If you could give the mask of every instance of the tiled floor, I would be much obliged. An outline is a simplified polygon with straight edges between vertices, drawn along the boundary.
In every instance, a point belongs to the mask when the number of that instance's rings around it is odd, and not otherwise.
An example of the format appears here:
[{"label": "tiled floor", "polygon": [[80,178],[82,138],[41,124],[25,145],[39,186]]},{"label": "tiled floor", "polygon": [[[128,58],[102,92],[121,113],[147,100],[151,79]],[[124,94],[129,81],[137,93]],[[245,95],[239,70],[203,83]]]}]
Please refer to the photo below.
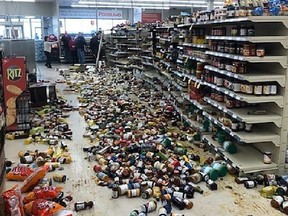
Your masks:
[{"label": "tiled floor", "polygon": [[[135,209],[139,209],[142,204],[146,201],[140,198],[126,198],[126,196],[115,199],[111,199],[111,190],[96,185],[94,178],[95,175],[92,169],[93,164],[84,159],[85,155],[82,150],[83,147],[88,145],[87,140],[83,139],[82,135],[85,129],[85,124],[83,119],[76,110],[69,117],[70,126],[73,131],[73,141],[65,141],[69,146],[71,154],[73,158],[73,163],[69,165],[64,165],[65,170],[63,172],[67,175],[68,179],[63,186],[65,192],[72,195],[75,201],[94,201],[94,206],[92,209],[77,213],[77,215],[94,216],[128,216],[131,211]],[[204,195],[196,194],[193,200],[194,206],[191,210],[180,211],[175,209],[173,212],[181,213],[187,216],[208,216],[212,215],[235,216],[246,216],[251,215],[255,216],[274,215],[282,215],[278,212],[270,207],[270,200],[261,197],[256,189],[247,190],[241,185],[235,185],[233,177],[225,177],[223,181],[218,181],[219,190],[214,192],[209,191],[203,183],[203,188],[205,191]],[[26,149],[35,150],[47,149],[47,146],[43,144],[36,144],[24,145],[23,140],[16,140],[12,141],[6,141],[6,156],[11,160],[18,162],[17,151]],[[53,65],[53,69],[48,69],[43,66],[45,64],[38,64],[38,79],[48,80],[52,82],[58,79],[63,79],[56,70],[58,68],[67,68],[69,65]],[[62,94],[72,103],[77,104],[77,95],[71,92],[63,91],[65,84],[57,84],[58,94]],[[5,182],[4,188],[7,189],[16,183],[14,182]],[[159,215],[155,212],[148,214],[154,216]],[[232,186],[232,190],[224,187],[228,185]],[[73,209],[73,205],[67,208]]]}]

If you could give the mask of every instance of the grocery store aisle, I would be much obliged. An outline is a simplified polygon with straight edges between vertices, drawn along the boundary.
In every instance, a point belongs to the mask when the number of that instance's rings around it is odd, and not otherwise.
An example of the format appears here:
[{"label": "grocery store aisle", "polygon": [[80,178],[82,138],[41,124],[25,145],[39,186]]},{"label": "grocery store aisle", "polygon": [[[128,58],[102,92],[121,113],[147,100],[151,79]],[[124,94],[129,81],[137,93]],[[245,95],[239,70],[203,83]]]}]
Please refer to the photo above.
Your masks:
[{"label": "grocery store aisle", "polygon": [[[89,141],[83,138],[83,134],[85,130],[85,123],[78,111],[72,111],[68,120],[73,133],[73,141],[65,141],[69,147],[69,150],[74,162],[68,165],[63,165],[64,171],[55,171],[47,174],[47,178],[56,172],[61,172],[66,174],[68,178],[65,183],[58,183],[59,186],[63,186],[66,195],[71,194],[73,201],[67,208],[73,210],[73,205],[74,201],[94,201],[94,207],[90,210],[85,210],[74,215],[83,216],[128,216],[131,211],[135,209],[139,209],[142,204],[148,201],[140,198],[128,198],[125,196],[115,199],[111,199],[111,190],[105,187],[97,186],[95,182],[95,175],[92,168],[95,163],[88,161],[84,159],[86,155],[82,150],[82,148],[89,145]],[[173,212],[181,213],[187,216],[193,215],[202,216],[217,215],[234,216],[238,215],[245,216],[251,215],[255,216],[272,215],[276,216],[281,214],[270,206],[270,200],[262,198],[256,189],[246,190],[243,185],[235,185],[233,176],[227,176],[222,180],[218,180],[218,191],[213,192],[208,189],[203,182],[199,185],[205,190],[203,195],[195,193],[195,198],[193,199],[194,207],[190,210],[185,210],[181,211],[174,208]],[[32,150],[45,150],[49,146],[42,144],[36,144],[24,145],[23,140],[7,140],[5,145],[6,157],[18,164],[19,160],[17,155],[18,151],[27,149]],[[39,79],[53,82],[58,79],[64,79],[55,68],[67,68],[68,65],[54,65],[54,69],[48,69],[41,65],[39,67]],[[77,93],[70,91],[66,91],[66,83],[57,83],[58,95],[63,95],[73,105],[78,105],[77,97]],[[16,182],[5,182],[4,188],[7,189],[14,185]],[[159,215],[155,212],[148,214],[154,216]],[[230,185],[232,189],[225,187]]]}]

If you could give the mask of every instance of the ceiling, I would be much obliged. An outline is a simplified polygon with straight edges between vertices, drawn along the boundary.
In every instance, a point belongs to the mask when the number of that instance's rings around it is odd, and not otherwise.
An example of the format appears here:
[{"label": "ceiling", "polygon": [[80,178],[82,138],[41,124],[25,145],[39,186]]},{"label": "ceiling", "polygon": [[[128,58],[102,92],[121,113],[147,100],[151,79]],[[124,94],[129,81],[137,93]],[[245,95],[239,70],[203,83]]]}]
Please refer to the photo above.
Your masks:
[{"label": "ceiling", "polygon": [[[136,8],[167,9],[176,8],[183,9],[192,8],[203,9],[203,10],[207,9],[208,3],[209,0],[3,0],[1,1],[14,2],[51,2],[58,1],[60,7],[65,7],[88,8],[104,7],[113,8]],[[214,0],[214,6],[222,6],[224,1],[225,0]]]}]

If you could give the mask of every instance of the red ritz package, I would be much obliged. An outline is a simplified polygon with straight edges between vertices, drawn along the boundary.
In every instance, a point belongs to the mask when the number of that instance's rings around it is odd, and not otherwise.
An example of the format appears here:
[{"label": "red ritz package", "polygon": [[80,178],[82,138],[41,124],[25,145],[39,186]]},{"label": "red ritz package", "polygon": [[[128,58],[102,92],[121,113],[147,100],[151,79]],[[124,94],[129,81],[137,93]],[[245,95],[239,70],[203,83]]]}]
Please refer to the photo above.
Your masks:
[{"label": "red ritz package", "polygon": [[32,172],[33,174],[33,170],[31,168],[23,166],[18,166],[14,167],[10,172],[6,174],[6,179],[16,181],[24,181]]},{"label": "red ritz package", "polygon": [[2,195],[5,207],[5,216],[24,216],[24,211],[21,199],[21,193],[19,188],[18,190],[18,185],[17,185],[13,187],[13,188],[2,193]]},{"label": "red ritz package", "polygon": [[47,186],[39,189],[35,189],[31,192],[26,195],[23,200],[23,201],[25,204],[30,202],[36,199],[41,199],[52,200],[56,198],[62,190],[62,188],[60,187],[51,186]]},{"label": "red ritz package", "polygon": [[28,215],[39,216],[51,216],[56,213],[63,209],[64,207],[57,203],[52,201],[50,201],[43,199],[37,199],[33,201],[32,201],[25,205],[24,206],[25,213]]}]

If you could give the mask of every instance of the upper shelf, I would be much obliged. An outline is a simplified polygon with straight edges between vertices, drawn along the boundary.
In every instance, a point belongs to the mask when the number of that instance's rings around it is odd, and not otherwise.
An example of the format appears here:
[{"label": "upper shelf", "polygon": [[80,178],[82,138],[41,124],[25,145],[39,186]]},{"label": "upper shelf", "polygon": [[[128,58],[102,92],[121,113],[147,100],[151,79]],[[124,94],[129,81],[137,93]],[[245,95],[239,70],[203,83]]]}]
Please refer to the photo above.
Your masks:
[{"label": "upper shelf", "polygon": [[208,103],[229,115],[233,118],[239,121],[249,123],[249,124],[266,123],[272,122],[276,124],[280,128],[282,124],[282,120],[281,116],[274,113],[268,112],[265,110],[268,113],[260,115],[254,114],[252,112],[259,111],[259,107],[251,107],[234,109],[230,109],[226,108],[225,103],[218,102],[207,97],[203,99]]},{"label": "upper shelf", "polygon": [[183,57],[187,58],[201,62],[206,62],[206,60],[201,58],[195,57],[191,55],[189,55],[183,54]]},{"label": "upper shelf", "polygon": [[231,54],[218,52],[210,51],[206,51],[205,54],[214,56],[227,58],[235,60],[251,62],[252,63],[279,63],[281,64],[283,68],[287,68],[287,56],[266,56],[262,57],[254,56],[244,56]]},{"label": "upper shelf", "polygon": [[217,117],[213,116],[209,114],[205,111],[203,111],[203,115],[206,117],[216,125],[218,126],[239,142],[250,143],[255,143],[272,142],[276,145],[275,146],[279,147],[280,143],[280,136],[277,134],[270,131],[267,131],[262,125],[262,127],[258,125],[253,127],[253,131],[254,132],[250,133],[244,131],[234,132],[230,128],[225,126],[219,121],[218,121]]},{"label": "upper shelf", "polygon": [[223,87],[219,87],[211,83],[206,82],[196,78],[194,75],[183,74],[183,76],[196,82],[210,87],[229,96],[238,100],[247,102],[248,103],[270,103],[275,102],[279,107],[283,107],[284,103],[284,99],[283,96],[279,95],[259,96],[243,94],[244,93],[236,93]]},{"label": "upper shelf", "polygon": [[271,82],[275,81],[278,82],[283,88],[285,85],[285,78],[287,78],[283,75],[275,74],[237,74],[226,70],[222,70],[216,67],[208,65],[204,65],[206,66],[204,68],[208,70],[222,74],[227,76],[241,80],[245,80],[251,82],[251,83],[260,82]]},{"label": "upper shelf", "polygon": [[256,23],[283,23],[288,29],[288,16],[250,16],[246,17],[243,17],[227,19],[218,20],[199,22],[187,24],[181,24],[177,26],[180,27],[187,27],[195,25],[203,25],[216,24],[220,24],[242,22],[246,22],[248,21]]},{"label": "upper shelf", "polygon": [[215,40],[234,41],[248,42],[257,43],[280,43],[282,44],[284,48],[288,49],[288,36],[255,36],[251,37],[235,36],[206,36],[206,39]]},{"label": "upper shelf", "polygon": [[207,105],[203,105],[198,102],[198,101],[191,99],[190,98],[188,94],[186,93],[182,93],[182,97],[189,101],[191,103],[195,106],[199,108],[201,110],[205,110],[209,108],[209,106]]},{"label": "upper shelf", "polygon": [[233,154],[227,153],[229,152],[224,151],[223,147],[216,141],[212,139],[211,135],[204,135],[203,138],[204,141],[215,150],[215,152],[223,156],[224,160],[228,162],[231,166],[235,168],[241,172],[243,172],[247,174],[249,173],[253,173],[261,171],[277,170],[277,165],[273,162],[270,164],[264,164],[263,159],[263,153],[259,152],[258,150],[251,146],[245,146],[237,145],[237,149],[238,149],[237,153]]},{"label": "upper shelf", "polygon": [[201,44],[187,43],[183,43],[182,46],[193,47],[206,49],[207,47],[207,45],[205,44]]}]

